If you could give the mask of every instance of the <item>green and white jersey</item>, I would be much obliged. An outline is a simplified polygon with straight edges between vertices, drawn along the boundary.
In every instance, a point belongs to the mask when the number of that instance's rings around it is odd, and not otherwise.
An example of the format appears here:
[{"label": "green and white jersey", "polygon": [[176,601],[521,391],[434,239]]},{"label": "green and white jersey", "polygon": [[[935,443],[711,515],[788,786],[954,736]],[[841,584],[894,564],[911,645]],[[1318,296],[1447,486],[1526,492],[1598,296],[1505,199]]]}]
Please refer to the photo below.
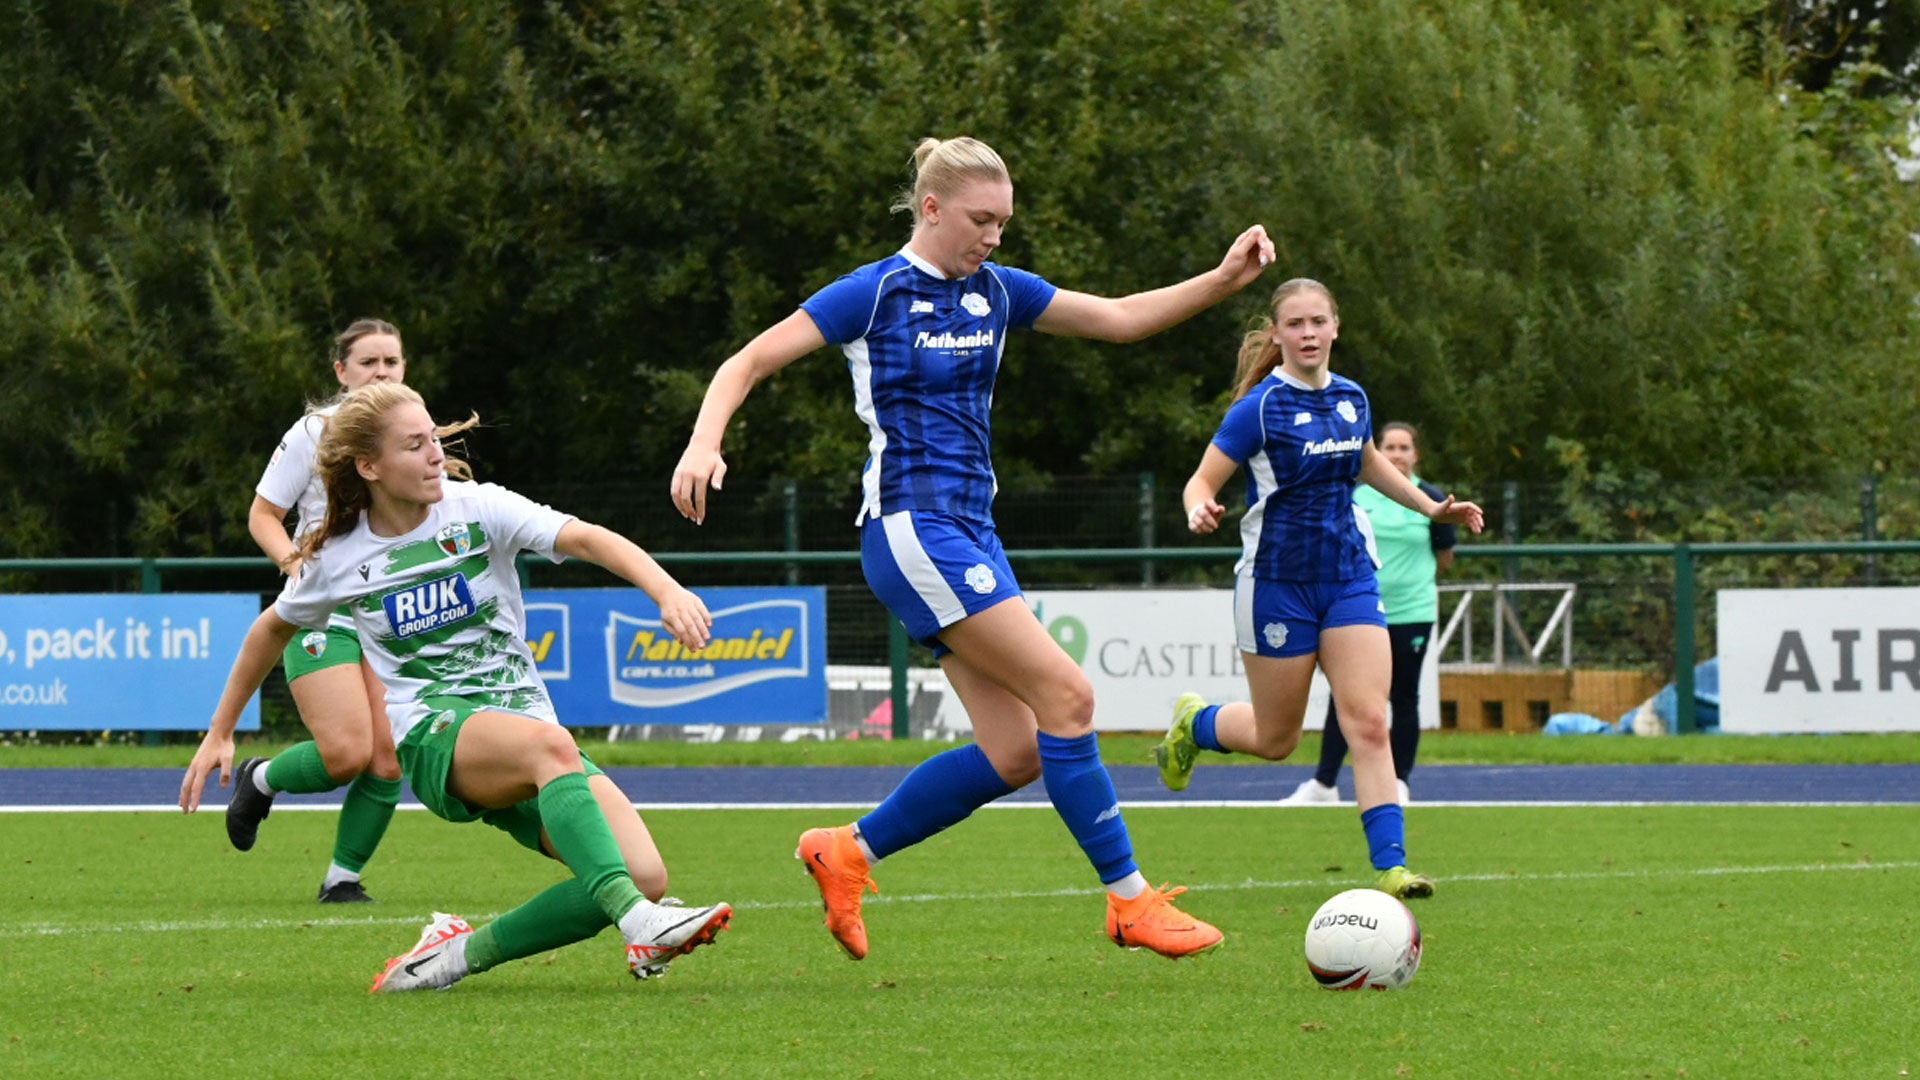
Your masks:
[{"label": "green and white jersey", "polygon": [[523,636],[524,610],[514,559],[521,550],[530,550],[560,562],[552,547],[568,516],[496,485],[448,481],[441,501],[429,507],[425,522],[403,536],[385,537],[373,534],[364,515],[353,531],[328,541],[274,603],[277,616],[299,627],[323,628],[331,610],[346,604],[361,639],[364,655],[383,684],[395,743],[430,712],[425,698],[453,695],[556,723],[557,717]]},{"label": "green and white jersey", "polygon": [[[338,402],[306,413],[284,433],[256,487],[256,494],[276,506],[296,510],[296,525],[292,535],[296,544],[310,530],[323,524],[326,505],[325,485],[316,468],[317,445],[326,421],[338,408]],[[330,621],[333,629],[352,629],[352,619],[342,610]]]}]

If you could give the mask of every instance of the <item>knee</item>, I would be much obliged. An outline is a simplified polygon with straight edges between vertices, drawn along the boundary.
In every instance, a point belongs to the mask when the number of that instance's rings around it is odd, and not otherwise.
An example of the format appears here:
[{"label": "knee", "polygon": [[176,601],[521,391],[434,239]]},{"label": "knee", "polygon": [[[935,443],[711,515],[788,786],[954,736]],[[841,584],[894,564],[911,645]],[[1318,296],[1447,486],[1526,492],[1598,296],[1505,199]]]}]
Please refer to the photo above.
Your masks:
[{"label": "knee", "polygon": [[1049,690],[1041,709],[1035,711],[1043,729],[1054,735],[1064,737],[1077,737],[1093,731],[1094,697],[1092,687],[1084,675],[1076,670],[1073,678]]},{"label": "knee", "polygon": [[[366,740],[332,740],[318,745],[324,768],[330,777],[337,782],[346,783],[367,770],[372,761],[371,749]],[[391,779],[399,779],[397,764]]]},{"label": "knee", "polygon": [[396,757],[376,755],[369,764],[366,771],[379,779],[389,781],[398,781],[402,779],[402,770]]},{"label": "knee", "polygon": [[1376,749],[1384,749],[1388,744],[1389,730],[1385,710],[1377,704],[1370,707],[1341,708],[1341,729],[1351,748],[1357,752]]},{"label": "knee", "polygon": [[545,724],[540,727],[533,749],[533,758],[537,768],[554,775],[581,771],[581,757],[577,746],[568,730],[557,725]]},{"label": "knee", "polygon": [[650,901],[658,902],[666,894],[669,879],[665,866],[649,867],[641,867],[629,862],[627,868],[636,888]]},{"label": "knee", "polygon": [[1300,732],[1297,727],[1289,727],[1270,730],[1255,729],[1255,744],[1246,751],[1252,755],[1270,761],[1285,760],[1297,747],[1300,740]]},{"label": "knee", "polygon": [[1002,780],[1015,789],[1022,788],[1038,779],[1041,773],[1041,765],[1037,743],[1030,743],[1015,750],[989,755],[989,761]]}]

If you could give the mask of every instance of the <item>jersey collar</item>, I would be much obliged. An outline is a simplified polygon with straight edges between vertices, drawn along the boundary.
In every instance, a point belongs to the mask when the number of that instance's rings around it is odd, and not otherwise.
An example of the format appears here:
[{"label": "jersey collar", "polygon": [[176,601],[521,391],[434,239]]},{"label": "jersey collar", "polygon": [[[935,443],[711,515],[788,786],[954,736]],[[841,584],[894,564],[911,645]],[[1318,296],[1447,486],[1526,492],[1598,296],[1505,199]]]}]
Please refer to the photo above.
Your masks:
[{"label": "jersey collar", "polygon": [[1276,367],[1272,372],[1273,376],[1285,384],[1293,388],[1309,392],[1319,392],[1332,386],[1331,379],[1326,387],[1316,388],[1298,378],[1288,374]]},{"label": "jersey collar", "polygon": [[918,270],[938,280],[949,280],[945,274],[932,264],[917,254],[908,246],[903,246],[900,250],[899,254]]}]

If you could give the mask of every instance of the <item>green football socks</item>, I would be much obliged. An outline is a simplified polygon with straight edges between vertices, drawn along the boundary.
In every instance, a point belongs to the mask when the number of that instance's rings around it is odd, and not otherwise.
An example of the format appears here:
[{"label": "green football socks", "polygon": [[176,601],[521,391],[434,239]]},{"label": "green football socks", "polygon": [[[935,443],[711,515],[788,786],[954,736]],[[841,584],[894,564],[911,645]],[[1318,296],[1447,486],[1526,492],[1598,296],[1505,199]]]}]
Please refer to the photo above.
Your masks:
[{"label": "green football socks", "polygon": [[400,781],[383,779],[365,771],[348,787],[336,831],[333,862],[342,868],[359,873],[370,859],[389,825],[398,802],[401,786]]},{"label": "green football socks", "polygon": [[310,740],[294,745],[276,756],[266,765],[266,781],[275,792],[308,793],[331,791],[341,786],[341,782],[330,777],[316,743]]},{"label": "green football socks", "polygon": [[609,925],[609,918],[579,877],[555,884],[524,903],[475,930],[466,945],[466,957],[470,973],[478,973],[511,960],[522,958],[591,938]]},{"label": "green football socks", "polygon": [[538,793],[537,806],[543,825],[555,851],[585,888],[609,922],[617,922],[643,898],[630,877],[612,830],[591,790],[585,773],[568,773],[548,782]]}]

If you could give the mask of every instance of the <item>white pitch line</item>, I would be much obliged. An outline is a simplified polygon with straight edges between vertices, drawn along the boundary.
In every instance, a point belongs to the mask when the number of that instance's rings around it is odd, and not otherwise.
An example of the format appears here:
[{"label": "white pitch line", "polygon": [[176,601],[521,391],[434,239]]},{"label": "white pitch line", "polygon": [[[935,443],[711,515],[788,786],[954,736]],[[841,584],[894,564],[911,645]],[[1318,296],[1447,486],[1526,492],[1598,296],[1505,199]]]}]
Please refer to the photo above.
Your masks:
[{"label": "white pitch line", "polygon": [[[385,917],[170,921],[147,920],[116,924],[70,925],[42,922],[0,923],[0,939],[138,933],[225,932],[244,930],[278,930],[419,924],[423,915]],[[1535,873],[1484,873],[1449,875],[1438,879],[1446,883],[1539,883],[1582,880],[1616,880],[1920,869],[1920,861],[1884,861],[1880,862],[1789,864],[1642,870]],[[1103,890],[1076,887],[1045,890],[1016,890],[982,893],[884,894],[870,898],[866,904],[993,902],[1097,895]],[[1258,890],[1321,889],[1344,884],[1363,885],[1365,881],[1309,878],[1272,881],[1252,880],[1189,886],[1192,893]],[[819,900],[811,899],[733,902],[734,910],[785,910],[818,908]],[[497,918],[497,913],[473,916],[477,922]]]},{"label": "white pitch line", "polygon": [[[1414,802],[1412,810],[1468,808],[1522,809],[1526,808],[1777,807],[1817,808],[1830,807],[1910,807],[1920,805],[1920,800],[1749,800],[1735,801],[1689,800],[1441,800]],[[877,800],[858,802],[634,802],[637,811],[698,810],[866,810],[875,805]],[[71,813],[178,812],[177,804],[35,805],[0,805],[0,814]],[[1123,809],[1231,808],[1240,809],[1282,808],[1278,800],[1194,800],[1123,801]],[[981,809],[994,810],[1053,809],[1047,801],[992,802]],[[340,803],[277,804],[273,811],[340,811]],[[1352,801],[1284,807],[1289,810],[1355,809]],[[211,814],[224,810],[224,804],[204,804],[200,809]],[[421,803],[400,803],[398,810],[423,810]]]}]

